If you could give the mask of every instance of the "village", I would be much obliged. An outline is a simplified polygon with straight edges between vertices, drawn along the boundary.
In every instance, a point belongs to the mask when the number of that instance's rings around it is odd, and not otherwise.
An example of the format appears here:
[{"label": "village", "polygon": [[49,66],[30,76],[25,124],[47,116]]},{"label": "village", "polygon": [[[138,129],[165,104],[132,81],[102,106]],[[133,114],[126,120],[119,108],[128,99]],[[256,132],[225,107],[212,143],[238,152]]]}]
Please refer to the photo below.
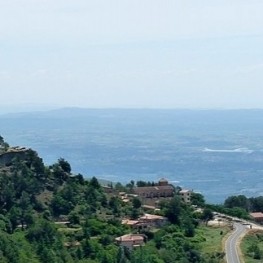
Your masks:
[{"label": "village", "polygon": [[[144,214],[135,219],[127,218],[122,218],[122,224],[127,225],[130,229],[131,233],[121,236],[117,237],[115,240],[117,244],[128,249],[132,249],[139,246],[143,246],[147,239],[145,235],[139,233],[146,231],[148,231],[161,228],[168,223],[168,219],[164,216],[157,214],[160,210],[159,206],[160,202],[166,200],[170,200],[177,195],[180,201],[188,205],[191,205],[191,197],[193,192],[192,190],[177,188],[173,185],[169,183],[166,179],[162,178],[156,183],[151,183],[151,185],[143,186],[136,186],[132,187],[129,192],[122,191],[118,192],[118,197],[125,203],[131,202],[134,198],[138,198],[141,202],[141,206],[144,212]],[[111,193],[112,189],[109,187],[103,187],[106,192]]]}]

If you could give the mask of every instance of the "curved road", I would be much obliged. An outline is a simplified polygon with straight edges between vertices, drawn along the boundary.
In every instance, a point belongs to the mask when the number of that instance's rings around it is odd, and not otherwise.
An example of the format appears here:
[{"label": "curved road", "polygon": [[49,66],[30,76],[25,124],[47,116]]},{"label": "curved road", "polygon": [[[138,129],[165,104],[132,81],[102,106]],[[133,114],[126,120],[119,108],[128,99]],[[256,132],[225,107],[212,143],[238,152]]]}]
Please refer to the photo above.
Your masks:
[{"label": "curved road", "polygon": [[246,226],[243,225],[239,223],[234,223],[233,227],[235,228],[234,232],[230,235],[226,241],[225,246],[225,250],[227,263],[241,263],[238,253],[238,241],[241,236],[245,233],[247,229]]}]

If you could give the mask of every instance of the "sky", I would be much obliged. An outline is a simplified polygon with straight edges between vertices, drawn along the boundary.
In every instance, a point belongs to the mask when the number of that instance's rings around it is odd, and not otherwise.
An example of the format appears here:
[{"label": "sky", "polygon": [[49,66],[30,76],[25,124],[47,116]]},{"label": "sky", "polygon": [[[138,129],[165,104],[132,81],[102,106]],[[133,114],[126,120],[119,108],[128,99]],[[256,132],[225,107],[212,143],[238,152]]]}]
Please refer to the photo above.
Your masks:
[{"label": "sky", "polygon": [[263,0],[150,0],[92,0],[0,0],[0,93],[1,97],[0,110],[6,107],[10,109],[20,108],[55,107],[117,108],[235,108],[263,108]]}]

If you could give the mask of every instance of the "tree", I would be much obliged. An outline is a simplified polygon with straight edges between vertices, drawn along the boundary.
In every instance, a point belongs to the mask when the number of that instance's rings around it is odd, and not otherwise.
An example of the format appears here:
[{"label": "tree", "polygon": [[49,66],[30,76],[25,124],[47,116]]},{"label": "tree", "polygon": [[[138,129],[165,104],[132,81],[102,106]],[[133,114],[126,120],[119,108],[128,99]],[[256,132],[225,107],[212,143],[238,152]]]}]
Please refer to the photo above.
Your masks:
[{"label": "tree", "polygon": [[38,179],[45,179],[45,167],[42,159],[38,156],[37,152],[36,152],[31,149],[30,149],[26,151],[26,163],[28,168],[32,171],[33,171],[34,175],[38,177]]},{"label": "tree", "polygon": [[136,182],[137,187],[144,187],[149,186],[153,186],[156,184],[153,182],[148,182],[150,181],[147,182],[140,180]]},{"label": "tree", "polygon": [[132,179],[130,182],[131,183],[126,184],[126,188],[130,191],[132,191],[135,185],[135,183]]},{"label": "tree", "polygon": [[80,174],[77,174],[74,178],[79,184],[84,185],[85,183],[85,181],[83,175],[79,173]]},{"label": "tree", "polygon": [[117,257],[117,263],[126,263],[127,261],[127,259],[124,252],[124,248],[123,247],[119,247]]},{"label": "tree", "polygon": [[20,262],[18,248],[9,235],[1,231],[0,232],[0,262],[6,263],[9,262],[14,263],[18,263]]},{"label": "tree", "polygon": [[138,209],[140,208],[142,204],[139,198],[136,197],[132,199],[132,202],[133,208]]},{"label": "tree", "polygon": [[34,223],[33,222],[33,212],[32,207],[30,203],[30,198],[28,193],[23,191],[22,194],[19,204],[19,208],[21,209],[21,215],[20,220],[22,227],[23,230],[25,225]]},{"label": "tree", "polygon": [[30,227],[29,228],[27,233],[26,236],[29,241],[34,242],[40,243],[42,242],[46,244],[48,246],[52,246],[52,244],[56,243],[57,239],[61,238],[60,237],[59,234],[56,230],[55,225],[46,220],[42,219],[35,221],[35,224]]},{"label": "tree", "polygon": [[100,187],[100,185],[96,177],[92,177],[92,178],[89,183],[89,185],[95,189],[99,189]]},{"label": "tree", "polygon": [[91,243],[89,238],[85,239],[82,243],[82,246],[83,256],[86,258],[90,257],[91,254],[94,253]]},{"label": "tree", "polygon": [[140,214],[139,210],[135,208],[132,208],[130,216],[132,220],[133,218],[133,220],[138,218]]},{"label": "tree", "polygon": [[69,177],[68,173],[65,172],[58,163],[57,163],[52,166],[52,173],[57,183],[58,183],[62,185]]},{"label": "tree", "polygon": [[254,257],[253,258],[257,260],[260,260],[262,257],[262,253],[257,245],[257,248],[254,252]]},{"label": "tree", "polygon": [[253,258],[258,260],[261,259],[262,255],[262,253],[257,244],[253,243],[248,247],[247,252],[247,253],[251,255]]},{"label": "tree", "polygon": [[167,206],[165,210],[165,214],[167,218],[168,218],[171,223],[175,224],[179,224],[179,220],[181,209],[181,203],[179,197],[178,198],[177,196],[170,200],[170,201]]},{"label": "tree", "polygon": [[63,215],[67,215],[74,207],[74,206],[70,200],[67,200],[62,197],[61,194],[57,193],[59,194],[54,195],[53,200],[52,198],[50,206],[55,217],[56,216]]},{"label": "tree", "polygon": [[184,222],[184,226],[185,230],[184,232],[186,237],[194,237],[195,233],[195,228],[193,223],[191,219],[191,218],[188,217]]},{"label": "tree", "polygon": [[5,151],[9,148],[9,144],[5,142],[3,137],[0,135],[0,150],[1,148]]},{"label": "tree", "polygon": [[226,199],[224,203],[224,206],[228,208],[232,208],[236,207],[245,209],[247,212],[249,209],[249,203],[247,197],[243,195],[240,195],[236,196],[231,196]]},{"label": "tree", "polygon": [[198,251],[191,249],[187,252],[187,257],[189,261],[189,262],[194,263],[202,262],[202,259],[200,253]]},{"label": "tree", "polygon": [[0,214],[0,232],[2,229],[2,231],[10,233],[11,231],[11,224],[10,220],[6,217],[4,215]]},{"label": "tree", "polygon": [[120,213],[120,205],[121,207],[120,203],[120,199],[117,197],[114,196],[110,198],[109,202],[109,206],[113,211],[113,212],[115,215]]},{"label": "tree", "polygon": [[117,182],[114,187],[114,189],[120,192],[126,192],[127,190],[127,188],[119,182]]},{"label": "tree", "polygon": [[205,200],[203,195],[199,193],[194,193],[194,191],[191,195],[191,204],[194,205],[198,206],[199,207],[204,207],[205,205]]},{"label": "tree", "polygon": [[19,207],[13,206],[10,210],[8,214],[8,217],[10,221],[12,227],[12,231],[14,231],[20,222],[19,221],[20,217],[21,219],[21,209],[17,208]]},{"label": "tree", "polygon": [[100,243],[104,246],[106,246],[112,243],[112,239],[110,235],[104,234],[100,237]]},{"label": "tree", "polygon": [[73,212],[70,212],[68,218],[71,224],[76,225],[76,224],[80,224],[80,218],[79,214],[75,211],[71,211]]},{"label": "tree", "polygon": [[69,163],[70,162],[67,162],[64,158],[60,158],[59,160],[58,158],[58,163],[64,172],[69,173],[71,173],[71,167]]},{"label": "tree", "polygon": [[263,212],[263,196],[258,196],[260,197],[250,198],[249,197],[249,202],[251,207],[249,208],[253,211],[258,211]]},{"label": "tree", "polygon": [[201,219],[205,221],[208,221],[213,219],[213,214],[212,210],[208,208],[204,208],[203,213],[202,211]]}]

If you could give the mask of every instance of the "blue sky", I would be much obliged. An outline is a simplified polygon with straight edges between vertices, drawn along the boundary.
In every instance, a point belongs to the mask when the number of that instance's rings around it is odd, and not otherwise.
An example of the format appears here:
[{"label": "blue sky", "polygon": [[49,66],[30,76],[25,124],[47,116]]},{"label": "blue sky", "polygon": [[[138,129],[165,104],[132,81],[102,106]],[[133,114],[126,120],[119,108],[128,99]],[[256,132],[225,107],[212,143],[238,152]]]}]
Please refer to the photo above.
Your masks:
[{"label": "blue sky", "polygon": [[84,0],[0,0],[0,87],[1,97],[10,99],[1,102],[1,106],[25,105],[23,107],[50,106],[61,107],[68,106],[89,107],[170,108],[263,108],[263,94],[262,90],[263,70],[263,0],[257,0],[179,0],[166,1],[148,0],[119,1],[98,0],[94,1]]}]

